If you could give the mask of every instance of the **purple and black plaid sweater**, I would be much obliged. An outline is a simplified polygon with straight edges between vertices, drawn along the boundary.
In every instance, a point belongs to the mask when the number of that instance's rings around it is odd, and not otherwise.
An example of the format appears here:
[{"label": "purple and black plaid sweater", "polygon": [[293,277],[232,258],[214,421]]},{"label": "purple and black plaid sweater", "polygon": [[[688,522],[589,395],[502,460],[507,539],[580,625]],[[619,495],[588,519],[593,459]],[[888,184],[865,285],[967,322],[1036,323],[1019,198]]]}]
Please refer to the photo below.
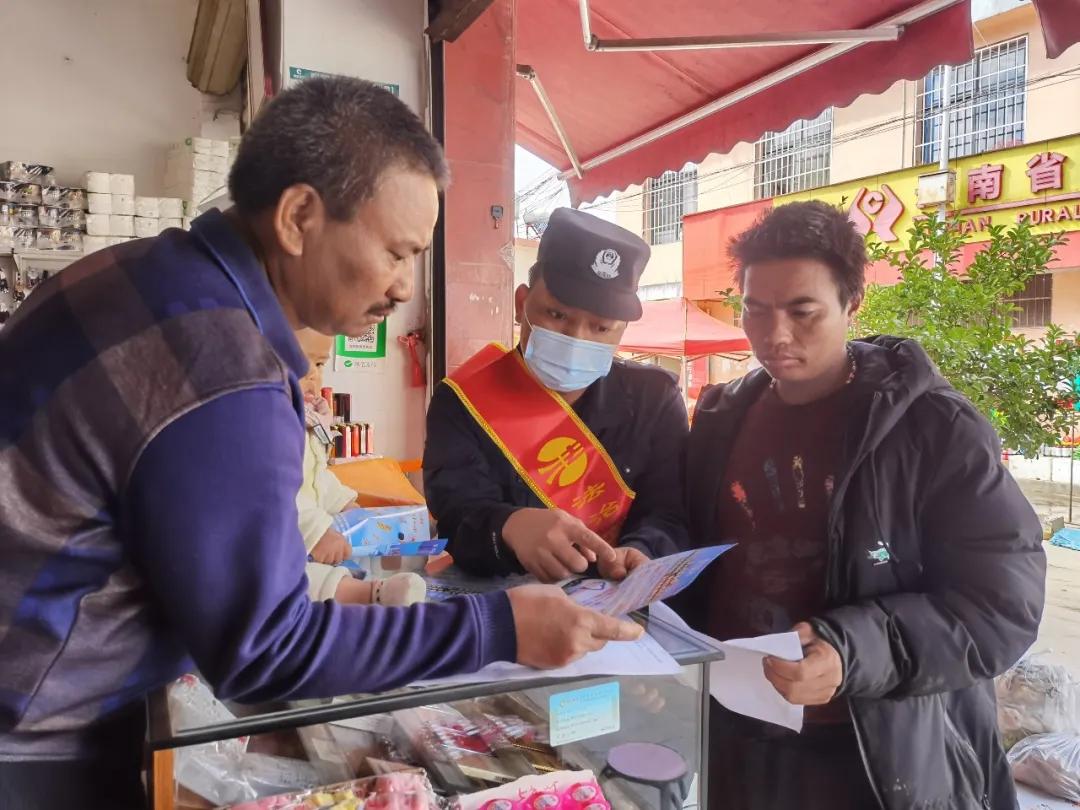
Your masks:
[{"label": "purple and black plaid sweater", "polygon": [[250,701],[378,691],[515,657],[513,618],[505,594],[399,609],[351,607],[308,600],[294,498],[301,481],[303,419],[297,379],[307,366],[260,263],[222,214],[214,210],[197,220],[190,233],[176,230],[93,254],[73,264],[34,292],[0,333],[0,760],[79,757],[93,744],[93,724],[195,665],[224,697]]}]

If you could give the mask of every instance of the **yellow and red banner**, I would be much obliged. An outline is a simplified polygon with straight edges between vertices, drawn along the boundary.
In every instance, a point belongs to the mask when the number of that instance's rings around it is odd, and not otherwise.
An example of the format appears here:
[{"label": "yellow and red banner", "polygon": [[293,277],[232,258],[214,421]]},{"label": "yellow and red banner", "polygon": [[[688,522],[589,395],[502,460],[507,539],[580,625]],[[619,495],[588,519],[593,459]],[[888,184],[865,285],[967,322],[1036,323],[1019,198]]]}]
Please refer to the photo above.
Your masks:
[{"label": "yellow and red banner", "polygon": [[626,484],[603,446],[562,397],[544,387],[529,373],[520,353],[492,343],[468,361],[446,381],[478,424],[493,441],[522,478],[547,507],[561,509],[578,518],[614,546],[620,530],[636,494]]}]

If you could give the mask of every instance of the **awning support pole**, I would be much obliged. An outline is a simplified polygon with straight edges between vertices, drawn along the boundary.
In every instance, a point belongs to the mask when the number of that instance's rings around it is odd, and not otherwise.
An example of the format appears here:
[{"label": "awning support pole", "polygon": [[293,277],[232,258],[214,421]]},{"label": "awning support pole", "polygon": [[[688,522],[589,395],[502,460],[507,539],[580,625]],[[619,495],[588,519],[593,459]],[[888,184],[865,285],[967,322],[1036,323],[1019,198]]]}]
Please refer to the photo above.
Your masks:
[{"label": "awning support pole", "polygon": [[518,77],[525,79],[530,83],[536,95],[560,141],[563,149],[573,167],[572,172],[565,173],[567,177],[572,174],[581,180],[583,174],[583,170],[580,162],[570,142],[567,134],[535,70],[530,65],[518,65],[516,69]]},{"label": "awning support pole", "polygon": [[582,32],[585,48],[592,51],[594,44],[594,37],[591,30],[589,4],[589,0],[579,0]]},{"label": "awning support pole", "polygon": [[[599,154],[574,167],[574,171],[563,172],[559,178],[565,180],[575,175],[580,179],[582,171],[587,171],[608,163],[708,117],[789,79],[860,47],[862,42],[843,42],[824,48],[738,89],[609,150]],[[881,22],[883,26],[895,25],[902,26],[909,25],[957,4],[963,0],[929,0]],[[581,0],[583,7],[587,7],[587,0]]]},{"label": "awning support pole", "polygon": [[630,38],[614,40],[599,39],[593,36],[588,51],[599,52],[676,51],[730,49],[750,47],[771,47],[895,41],[902,37],[903,26],[883,26],[874,28],[745,35],[728,35],[663,38]]}]

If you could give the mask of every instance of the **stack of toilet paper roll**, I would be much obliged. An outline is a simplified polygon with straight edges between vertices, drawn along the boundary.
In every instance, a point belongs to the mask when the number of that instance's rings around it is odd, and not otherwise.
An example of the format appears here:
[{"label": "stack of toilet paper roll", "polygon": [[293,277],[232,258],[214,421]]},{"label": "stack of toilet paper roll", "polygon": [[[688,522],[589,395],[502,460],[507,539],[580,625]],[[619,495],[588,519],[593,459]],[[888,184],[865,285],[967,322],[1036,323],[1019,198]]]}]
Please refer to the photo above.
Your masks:
[{"label": "stack of toilet paper roll", "polygon": [[135,217],[134,221],[135,237],[142,238],[154,236],[169,228],[183,228],[184,203],[181,199],[169,197],[146,197],[140,196],[135,198]]},{"label": "stack of toilet paper roll", "polygon": [[186,219],[186,204],[181,198],[134,196],[135,182],[133,175],[89,171],[86,175],[88,206],[87,235],[84,239],[83,252],[87,253],[136,238],[152,237],[169,228],[186,228],[189,223]]},{"label": "stack of toilet paper roll", "polygon": [[87,235],[84,239],[83,252],[89,253],[101,248],[130,240],[135,237],[135,180],[133,175],[91,171],[86,173],[85,181],[89,213],[86,218]]},{"label": "stack of toilet paper roll", "polygon": [[230,150],[230,141],[195,137],[191,137],[171,147],[167,155],[165,185],[167,193],[198,203],[222,193],[227,183],[227,175],[235,152]]}]

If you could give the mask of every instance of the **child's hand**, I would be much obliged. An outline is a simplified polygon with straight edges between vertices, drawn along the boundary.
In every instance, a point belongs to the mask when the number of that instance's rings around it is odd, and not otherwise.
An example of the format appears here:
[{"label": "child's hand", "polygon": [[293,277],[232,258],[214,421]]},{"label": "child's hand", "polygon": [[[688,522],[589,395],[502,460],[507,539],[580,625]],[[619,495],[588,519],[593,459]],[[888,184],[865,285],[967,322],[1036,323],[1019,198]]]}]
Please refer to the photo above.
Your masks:
[{"label": "child's hand", "polygon": [[351,544],[342,534],[331,527],[323,535],[311,551],[311,557],[316,562],[331,565],[336,565],[351,557]]}]

